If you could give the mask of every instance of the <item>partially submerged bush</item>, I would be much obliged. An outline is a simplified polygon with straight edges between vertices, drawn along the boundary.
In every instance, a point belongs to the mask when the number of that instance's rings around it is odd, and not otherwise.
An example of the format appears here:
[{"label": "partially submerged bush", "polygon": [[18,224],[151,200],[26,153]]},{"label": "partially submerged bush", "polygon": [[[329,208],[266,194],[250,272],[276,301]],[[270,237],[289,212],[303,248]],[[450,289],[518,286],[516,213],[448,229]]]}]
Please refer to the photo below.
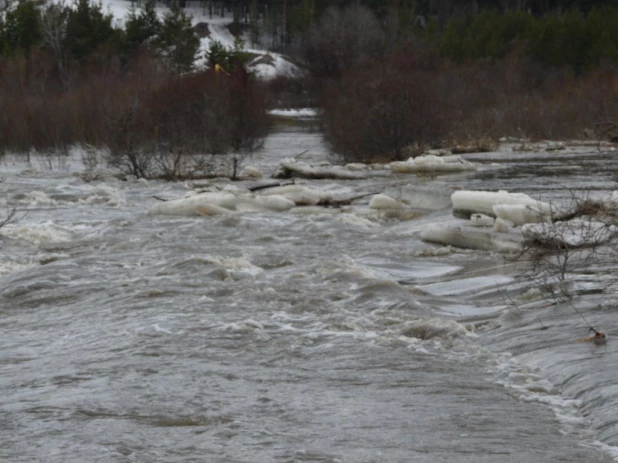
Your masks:
[{"label": "partially submerged bush", "polygon": [[234,73],[229,75],[208,71],[170,79],[155,88],[136,105],[124,109],[117,119],[116,132],[111,134],[110,145],[112,160],[116,165],[128,167],[131,173],[138,176],[161,175],[167,178],[207,175],[209,164],[205,156],[225,154],[231,152],[239,154],[232,159],[232,177],[236,177],[239,160],[260,146],[269,129],[269,122],[266,112],[266,100],[256,84],[239,66]]},{"label": "partially submerged bush", "polygon": [[209,166],[204,157],[234,152],[238,154],[230,160],[231,175],[235,175],[234,169],[245,156],[259,147],[268,131],[270,123],[266,111],[266,94],[259,83],[239,66],[226,74],[210,70],[181,76],[174,74],[155,54],[144,52],[136,56],[129,67],[123,67],[117,59],[110,58],[105,64],[92,63],[88,76],[76,80],[72,86],[65,87],[55,65],[53,53],[34,52],[29,56],[21,55],[0,63],[0,151],[31,152],[66,152],[70,146],[80,144],[109,149],[109,161],[128,173],[141,177],[160,175],[170,178],[195,175],[208,175]]},{"label": "partially submerged bush", "polygon": [[437,143],[449,133],[450,125],[449,109],[441,93],[441,79],[434,74],[417,66],[414,60],[401,54],[375,67],[365,67],[346,74],[340,81],[332,83],[326,90],[323,97],[323,125],[326,139],[336,153],[349,162],[355,161],[400,160],[407,159],[410,145],[420,147]]},{"label": "partially submerged bush", "polygon": [[[577,289],[572,282],[576,275],[590,272],[591,268],[613,267],[618,251],[616,240],[618,236],[618,217],[615,211],[615,200],[593,200],[588,196],[579,196],[573,195],[569,204],[562,208],[562,212],[555,212],[550,220],[542,223],[527,224],[522,227],[524,246],[520,251],[510,256],[509,260],[524,265],[524,275],[535,287],[544,291],[545,295],[556,303],[568,301],[574,297]],[[616,283],[616,277],[600,279],[596,291],[602,291]]]}]

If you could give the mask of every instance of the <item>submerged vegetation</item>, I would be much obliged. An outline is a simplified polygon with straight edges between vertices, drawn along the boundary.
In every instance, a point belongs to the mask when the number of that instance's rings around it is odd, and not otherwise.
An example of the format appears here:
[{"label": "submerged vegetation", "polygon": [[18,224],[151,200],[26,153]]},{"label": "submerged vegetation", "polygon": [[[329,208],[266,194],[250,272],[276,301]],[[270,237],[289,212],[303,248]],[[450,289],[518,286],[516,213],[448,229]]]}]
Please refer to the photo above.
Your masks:
[{"label": "submerged vegetation", "polygon": [[[242,2],[208,1],[199,4],[209,16],[233,13],[230,29],[238,34],[236,44],[231,50],[215,40],[201,57],[198,32],[183,9],[187,2],[172,2],[161,19],[151,1],[131,10],[120,28],[100,4],[82,0],[69,5],[31,0],[3,1],[0,16],[0,151],[62,153],[75,143],[106,149],[111,163],[136,176],[173,178],[208,175],[213,155],[234,153],[231,176],[236,176],[239,161],[260,145],[269,128],[268,108],[275,105],[300,106],[309,104],[319,107],[325,138],[341,160],[367,162],[405,159],[427,146],[486,145],[504,136],[532,138],[582,138],[594,125],[618,121],[618,33],[618,8],[590,1],[583,10],[568,2],[544,2],[544,8],[520,2],[477,2],[475,8],[454,2],[442,6],[415,2],[246,1]],[[280,77],[261,83],[243,67],[253,56],[244,51],[243,40],[253,45],[282,50],[308,71],[303,77]]]}]

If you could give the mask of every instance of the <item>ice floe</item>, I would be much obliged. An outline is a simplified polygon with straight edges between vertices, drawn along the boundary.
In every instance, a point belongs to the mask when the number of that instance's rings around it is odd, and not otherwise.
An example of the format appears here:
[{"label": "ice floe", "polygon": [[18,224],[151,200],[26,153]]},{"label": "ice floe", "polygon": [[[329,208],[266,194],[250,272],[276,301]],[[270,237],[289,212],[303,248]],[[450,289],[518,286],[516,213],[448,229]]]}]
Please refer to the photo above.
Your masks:
[{"label": "ice floe", "polygon": [[323,166],[312,166],[306,163],[290,159],[286,159],[281,161],[278,169],[273,176],[275,178],[289,178],[296,177],[310,179],[325,179],[356,180],[366,178],[366,174],[356,171],[352,171],[340,166],[333,166],[329,165]]},{"label": "ice floe", "polygon": [[[468,218],[472,213],[479,213],[494,217],[496,216],[496,211],[493,207],[499,205],[498,211],[502,219],[507,219],[514,223],[521,222],[521,218],[528,218],[532,219],[545,216],[551,216],[554,210],[550,204],[534,199],[527,195],[522,193],[512,193],[502,190],[497,192],[461,190],[454,192],[451,196],[454,215]],[[530,212],[522,213],[522,207],[528,207]],[[517,208],[502,207],[505,205],[510,206],[517,205]]]},{"label": "ice floe", "polygon": [[380,210],[385,209],[401,209],[405,207],[402,203],[384,194],[377,194],[372,197],[369,204],[369,208],[374,209]]},{"label": "ice floe", "polygon": [[454,246],[461,248],[498,251],[503,252],[517,250],[521,248],[524,241],[520,231],[509,231],[505,233],[496,232],[493,228],[456,224],[430,224],[423,229],[420,236],[423,241],[439,244]]},{"label": "ice floe", "polygon": [[153,215],[177,215],[182,216],[215,215],[227,214],[233,212],[284,212],[298,206],[313,206],[329,201],[333,198],[330,193],[301,185],[289,185],[270,188],[262,191],[258,195],[246,190],[240,189],[225,191],[208,191],[195,194],[191,193],[183,198],[161,202],[152,207],[149,213]]},{"label": "ice floe", "polygon": [[470,218],[465,222],[438,224],[430,224],[423,229],[420,236],[423,241],[463,248],[502,251],[500,252],[522,249],[526,246],[538,246],[552,249],[569,248],[588,248],[603,244],[618,236],[618,229],[613,218],[612,213],[614,194],[609,201],[595,203],[583,211],[593,211],[592,215],[586,215],[579,211],[559,211],[550,204],[536,200],[522,193],[475,191],[457,191],[451,195],[454,216]]},{"label": "ice floe", "polygon": [[291,185],[278,186],[262,190],[260,194],[264,196],[281,195],[294,202],[296,206],[307,205],[311,205],[311,206],[326,202],[331,201],[333,198],[331,193],[319,190],[302,185],[295,184]]},{"label": "ice floe", "polygon": [[476,165],[464,159],[458,155],[439,156],[432,154],[429,154],[407,159],[406,161],[398,161],[390,163],[386,167],[397,173],[446,173],[472,171],[476,170]]}]

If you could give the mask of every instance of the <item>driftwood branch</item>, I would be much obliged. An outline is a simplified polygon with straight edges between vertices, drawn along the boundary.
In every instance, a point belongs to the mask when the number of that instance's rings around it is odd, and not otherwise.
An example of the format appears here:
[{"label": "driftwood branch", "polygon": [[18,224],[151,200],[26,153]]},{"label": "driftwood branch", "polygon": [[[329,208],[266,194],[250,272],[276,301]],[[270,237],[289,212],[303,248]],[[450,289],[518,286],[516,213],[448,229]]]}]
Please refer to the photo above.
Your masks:
[{"label": "driftwood branch", "polygon": [[372,193],[367,193],[360,195],[354,196],[349,198],[338,200],[333,199],[327,200],[323,200],[318,203],[318,206],[338,208],[349,205],[353,202],[359,199],[369,196],[374,195],[380,192],[370,192]]},{"label": "driftwood branch", "polygon": [[297,159],[299,158],[308,152],[310,150],[305,150],[300,153],[294,156],[293,159]]},{"label": "driftwood branch", "polygon": [[249,191],[253,192],[276,187],[293,185],[296,183],[294,181],[285,183],[279,182],[261,185],[259,185],[252,187],[248,188]]}]

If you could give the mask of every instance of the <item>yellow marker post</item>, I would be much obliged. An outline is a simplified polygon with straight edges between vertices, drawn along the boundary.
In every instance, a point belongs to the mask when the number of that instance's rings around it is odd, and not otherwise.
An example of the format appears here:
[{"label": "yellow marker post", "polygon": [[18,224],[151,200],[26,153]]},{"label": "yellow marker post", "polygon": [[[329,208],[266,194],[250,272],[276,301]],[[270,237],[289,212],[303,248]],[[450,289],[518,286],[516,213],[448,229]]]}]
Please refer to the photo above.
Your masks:
[{"label": "yellow marker post", "polygon": [[223,67],[218,64],[215,64],[214,69],[216,73],[222,72],[227,75],[229,76],[229,74]]}]

